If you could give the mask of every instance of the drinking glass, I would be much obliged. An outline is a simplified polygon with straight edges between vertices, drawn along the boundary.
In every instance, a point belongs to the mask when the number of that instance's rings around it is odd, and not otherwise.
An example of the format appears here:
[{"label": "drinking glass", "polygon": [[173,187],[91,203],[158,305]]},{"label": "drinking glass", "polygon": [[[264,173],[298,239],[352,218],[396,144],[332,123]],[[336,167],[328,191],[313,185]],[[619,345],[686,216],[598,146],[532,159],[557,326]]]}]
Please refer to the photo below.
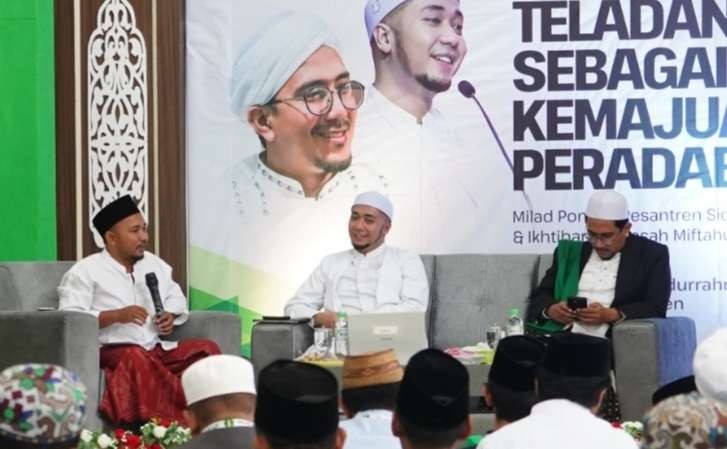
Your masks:
[{"label": "drinking glass", "polygon": [[487,328],[486,333],[486,341],[491,349],[495,350],[499,341],[501,337],[501,329],[498,325],[494,325]]},{"label": "drinking glass", "polygon": [[314,345],[317,353],[322,355],[328,353],[331,347],[332,339],[332,330],[328,328],[322,327],[318,327],[314,329]]}]

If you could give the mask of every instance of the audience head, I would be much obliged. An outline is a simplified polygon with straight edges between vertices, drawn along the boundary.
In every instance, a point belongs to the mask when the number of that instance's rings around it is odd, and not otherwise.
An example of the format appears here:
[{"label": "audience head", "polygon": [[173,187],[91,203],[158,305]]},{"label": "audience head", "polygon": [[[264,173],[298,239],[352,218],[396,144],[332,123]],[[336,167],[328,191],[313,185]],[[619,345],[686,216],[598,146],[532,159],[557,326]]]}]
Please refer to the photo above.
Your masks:
[{"label": "audience head", "polygon": [[485,388],[485,398],[489,405],[494,408],[496,420],[507,423],[512,422],[529,415],[532,407],[537,401],[535,391],[535,382],[536,370],[545,351],[545,345],[536,339],[526,336],[512,336],[504,339],[498,344]]},{"label": "audience head", "polygon": [[690,393],[691,392],[696,391],[695,379],[693,375],[678,379],[662,386],[652,394],[652,405],[656,405],[666,399],[677,395]]},{"label": "audience head", "polygon": [[468,436],[471,430],[468,412],[469,390],[469,379],[468,372],[462,364],[450,356],[436,349],[426,349],[415,354],[409,361],[406,367],[397,398],[392,428],[393,434],[401,439],[403,448],[440,448],[451,447],[459,440]]},{"label": "audience head", "polygon": [[257,448],[262,449],[280,449],[285,448],[308,449],[341,449],[345,440],[345,432],[338,427],[338,385],[334,376],[323,368],[307,363],[279,360],[267,366],[259,373],[258,386],[258,400],[255,412],[255,423],[257,435]]},{"label": "audience head", "polygon": [[696,392],[682,394],[665,399],[650,410],[644,418],[643,442],[642,449],[676,448],[683,449],[727,449],[727,405],[719,403],[703,396]]},{"label": "audience head", "polygon": [[252,421],[254,416],[256,392],[252,365],[246,360],[240,357],[231,355],[212,355],[196,362],[187,368],[182,375],[181,381],[187,404],[185,416],[193,433],[197,434],[206,426],[216,421],[224,419],[239,418]]},{"label": "audience head", "polygon": [[389,199],[384,195],[375,191],[370,191],[359,194],[355,199],[352,206],[349,222],[349,234],[353,248],[364,254],[374,250],[384,243],[385,238],[391,227],[391,222],[393,218],[393,205]]},{"label": "audience head", "polygon": [[403,371],[393,350],[389,349],[383,351],[367,353],[353,356],[347,356],[344,360],[342,382],[342,403],[344,411],[349,418],[362,411],[378,409],[389,410],[394,410],[398,391],[403,375]]},{"label": "audience head", "polygon": [[727,404],[727,328],[722,328],[706,338],[699,344],[695,352],[693,360],[693,367],[696,386],[698,390],[703,396],[723,404]]},{"label": "audience head", "polygon": [[600,190],[593,193],[590,198],[586,210],[586,224],[589,241],[600,258],[604,260],[610,259],[622,250],[630,231],[631,225],[628,220],[628,206],[625,197],[618,192],[607,190]]},{"label": "audience head", "polygon": [[4,449],[38,448],[61,449],[76,447],[82,429],[86,411],[86,389],[75,373],[57,365],[32,363],[12,366],[0,372],[0,446]]},{"label": "audience head", "polygon": [[539,400],[560,399],[566,399],[579,404],[595,412],[600,405],[610,381],[611,353],[609,341],[603,338],[568,332],[554,334],[550,339],[541,365],[538,369],[536,386]]}]

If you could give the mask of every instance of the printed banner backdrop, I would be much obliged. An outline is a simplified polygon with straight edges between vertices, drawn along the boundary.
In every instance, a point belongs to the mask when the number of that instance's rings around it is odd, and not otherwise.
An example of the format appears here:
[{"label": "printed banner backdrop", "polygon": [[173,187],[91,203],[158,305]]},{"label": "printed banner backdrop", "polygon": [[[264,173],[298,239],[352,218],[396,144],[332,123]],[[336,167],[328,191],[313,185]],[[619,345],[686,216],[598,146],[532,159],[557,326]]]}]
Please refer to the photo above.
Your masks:
[{"label": "printed banner backdrop", "polygon": [[[346,228],[350,205],[357,192],[374,189],[388,193],[395,205],[393,226],[386,243],[428,253],[550,253],[561,238],[585,239],[584,207],[593,189],[616,189],[628,198],[634,231],[670,246],[673,280],[669,314],[695,318],[700,338],[715,327],[727,324],[727,309],[722,297],[727,285],[725,248],[727,225],[727,12],[724,3],[644,0],[590,2],[461,0],[463,40],[456,36],[460,20],[446,14],[457,6],[456,0],[410,0],[401,11],[398,53],[408,57],[398,68],[381,56],[379,90],[374,88],[375,66],[364,20],[365,0],[270,0],[256,4],[231,0],[193,0],[187,2],[187,98],[189,173],[190,278],[192,307],[238,311],[243,317],[243,351],[247,351],[251,320],[260,315],[282,315],[283,306],[324,255],[350,247]],[[281,73],[266,63],[272,53],[292,63],[297,49],[321,32],[279,15],[285,11],[298,11],[321,19],[337,38],[336,52],[318,53],[306,66],[313,72],[296,71],[293,77],[314,73],[331,80],[344,71],[366,86],[366,99],[357,113],[347,113],[333,100],[341,119],[311,119],[302,102],[294,99],[275,105],[292,120],[268,147],[269,164],[260,162],[261,140],[248,120],[244,89],[267,89]],[[424,92],[426,80],[399,94],[386,83],[386,76],[400,76],[407,71],[453,75],[451,88],[436,83],[432,107],[413,99],[413,92]],[[489,127],[473,98],[467,98],[456,88],[461,80],[469,81],[493,126]],[[334,147],[325,163],[308,161],[321,153],[321,135]],[[297,162],[283,171],[272,170],[273,157]],[[321,173],[340,171],[316,184],[310,167]],[[425,113],[419,125],[411,112],[424,104]],[[258,132],[264,134],[274,127],[258,121]],[[350,150],[353,159],[348,169],[341,164]],[[309,121],[300,129],[293,112]],[[255,50],[238,60],[253,39]],[[447,37],[432,37],[445,27]]]}]

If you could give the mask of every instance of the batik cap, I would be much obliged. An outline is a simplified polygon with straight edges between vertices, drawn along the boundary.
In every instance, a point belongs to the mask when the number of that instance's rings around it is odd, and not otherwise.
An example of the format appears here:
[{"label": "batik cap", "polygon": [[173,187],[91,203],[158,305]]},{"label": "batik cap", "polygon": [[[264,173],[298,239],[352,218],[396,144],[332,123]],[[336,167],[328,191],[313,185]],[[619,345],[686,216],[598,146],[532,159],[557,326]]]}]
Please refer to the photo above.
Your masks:
[{"label": "batik cap", "polygon": [[696,392],[681,394],[664,400],[649,410],[642,420],[644,424],[642,448],[647,449],[678,448],[683,449],[727,448],[727,409],[724,405],[703,396]]},{"label": "batik cap", "polygon": [[693,375],[678,379],[662,386],[655,391],[652,395],[652,405],[655,405],[668,398],[681,394],[685,394],[696,391],[695,379]]},{"label": "batik cap", "polygon": [[339,421],[338,406],[338,385],[335,377],[326,369],[307,363],[279,360],[262,369],[259,374],[257,402],[255,412],[255,426],[262,434],[282,438],[293,443],[313,443],[331,435],[337,430]]},{"label": "batik cap", "polygon": [[525,336],[512,336],[504,339],[498,343],[491,368],[488,377],[489,382],[516,391],[534,391],[534,386],[537,368],[545,352],[545,344],[531,337]]},{"label": "batik cap", "polygon": [[392,349],[388,349],[383,351],[371,352],[358,355],[346,356],[343,364],[342,387],[344,390],[349,389],[366,387],[401,382],[403,375],[403,370],[400,365],[396,355]]},{"label": "batik cap", "polygon": [[7,438],[30,443],[44,444],[65,442],[77,438],[81,431],[85,415],[86,389],[76,374],[60,366],[48,364],[23,364],[10,367],[0,372],[0,434]]},{"label": "batik cap", "polygon": [[117,223],[127,217],[140,212],[136,202],[132,198],[130,195],[124,195],[103,207],[94,217],[92,221],[94,226],[100,235],[103,237],[106,231],[107,231]]},{"label": "batik cap", "polygon": [[469,376],[465,367],[455,359],[441,351],[434,349],[426,349],[419,352],[412,357],[406,367],[397,398],[396,407],[397,413],[402,417],[422,427],[439,430],[447,430],[452,429],[464,422],[468,415],[469,385]]}]

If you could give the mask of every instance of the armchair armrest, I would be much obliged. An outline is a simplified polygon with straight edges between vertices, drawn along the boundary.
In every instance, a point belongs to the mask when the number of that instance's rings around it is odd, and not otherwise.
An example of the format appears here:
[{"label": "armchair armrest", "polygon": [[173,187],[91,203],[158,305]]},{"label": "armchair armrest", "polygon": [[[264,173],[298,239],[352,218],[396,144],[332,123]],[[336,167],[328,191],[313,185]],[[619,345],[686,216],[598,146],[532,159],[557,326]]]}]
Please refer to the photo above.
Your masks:
[{"label": "armchair armrest", "polygon": [[298,323],[291,320],[263,320],[257,322],[253,327],[251,337],[251,359],[256,376],[263,367],[278,359],[286,359],[291,360],[301,355],[313,342],[313,329],[306,323]]},{"label": "armchair armrest", "polygon": [[617,392],[624,420],[638,420],[651,405],[651,397],[654,391],[666,383],[692,374],[692,360],[696,345],[696,329],[692,319],[685,317],[673,317],[636,320],[628,320],[614,326],[613,333],[614,363]]},{"label": "armchair armrest", "polygon": [[96,412],[98,407],[100,371],[99,364],[99,335],[97,318],[89,314],[69,311],[49,311],[45,312],[25,311],[0,311],[0,341],[6,342],[0,354],[0,370],[18,363],[51,363],[60,365],[76,372],[87,389],[87,415],[85,425],[90,428],[101,428],[101,422]]},{"label": "armchair armrest", "polygon": [[168,338],[171,340],[179,340],[193,338],[203,338],[211,340],[217,343],[224,354],[240,355],[241,335],[241,322],[240,318],[237,314],[229,312],[207,311],[194,311],[189,313],[189,319],[182,326],[177,326]]}]

